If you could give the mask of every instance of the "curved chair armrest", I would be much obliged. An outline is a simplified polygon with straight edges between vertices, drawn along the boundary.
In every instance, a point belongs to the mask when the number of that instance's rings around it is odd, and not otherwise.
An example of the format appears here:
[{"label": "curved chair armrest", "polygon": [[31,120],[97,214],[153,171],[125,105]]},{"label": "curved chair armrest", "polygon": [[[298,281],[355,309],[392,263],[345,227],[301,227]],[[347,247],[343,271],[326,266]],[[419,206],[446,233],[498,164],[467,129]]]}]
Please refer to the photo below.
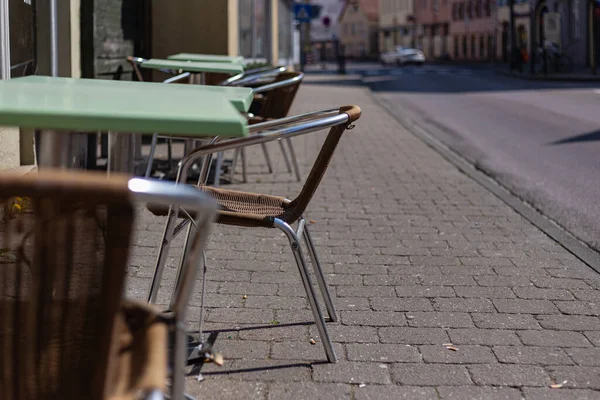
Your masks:
[{"label": "curved chair armrest", "polygon": [[[219,85],[224,86],[242,86],[246,85],[251,84],[262,79],[276,76],[280,73],[285,71],[287,69],[284,67],[269,67],[262,70],[252,70],[232,77],[220,83]],[[255,71],[257,72],[250,72]]]},{"label": "curved chair armrest", "polygon": [[[183,159],[181,161],[176,180],[178,182],[185,182],[188,176],[189,170],[195,161],[204,156],[257,144],[265,143],[306,134],[335,126],[352,122],[360,117],[360,107],[353,105],[351,106],[344,106],[337,109],[305,114],[294,119],[291,117],[286,121],[289,125],[283,126],[279,126],[275,129],[264,129],[265,125],[269,128],[282,124],[271,124],[279,120],[264,123],[250,126],[260,128],[254,129],[251,135],[247,137],[223,140],[219,138],[214,138],[212,143],[197,148]],[[315,115],[321,116],[315,119]]]},{"label": "curved chair armrest", "polygon": [[295,84],[303,80],[304,74],[300,72],[298,75],[288,79],[272,83],[258,87],[253,89],[253,93],[256,94],[267,92],[276,89],[289,86]]}]

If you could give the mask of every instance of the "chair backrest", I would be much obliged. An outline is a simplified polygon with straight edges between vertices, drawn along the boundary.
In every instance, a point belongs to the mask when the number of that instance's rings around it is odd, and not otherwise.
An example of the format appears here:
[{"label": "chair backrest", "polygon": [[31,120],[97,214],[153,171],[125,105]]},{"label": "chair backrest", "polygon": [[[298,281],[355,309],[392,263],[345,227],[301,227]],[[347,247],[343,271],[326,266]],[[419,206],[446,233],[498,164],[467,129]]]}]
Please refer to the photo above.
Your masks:
[{"label": "chair backrest", "polygon": [[337,125],[332,127],[329,132],[314,163],[302,189],[296,198],[291,203],[282,219],[289,223],[296,222],[304,213],[319,185],[329,165],[335,150],[345,130],[351,127],[353,122],[359,119],[361,115],[361,107],[355,106],[345,106],[340,108],[340,114],[345,113],[349,116],[346,123]]},{"label": "chair backrest", "polygon": [[6,204],[3,219],[0,226],[0,292],[0,397],[13,400],[48,399],[101,399],[106,396],[109,362],[117,350],[115,317],[122,301],[130,237],[134,213],[130,203],[126,178],[110,178],[91,174],[47,171],[36,175],[18,176],[11,174],[0,174],[0,191]]},{"label": "chair backrest", "polygon": [[[278,74],[274,81],[269,85],[276,83],[286,81],[290,81],[290,83],[281,87],[275,88],[265,93],[264,92],[265,98],[258,114],[258,116],[265,119],[270,118],[282,118],[287,116],[299,87],[302,80],[303,74],[299,72],[283,72]],[[300,79],[294,80],[294,78],[300,77]]]}]

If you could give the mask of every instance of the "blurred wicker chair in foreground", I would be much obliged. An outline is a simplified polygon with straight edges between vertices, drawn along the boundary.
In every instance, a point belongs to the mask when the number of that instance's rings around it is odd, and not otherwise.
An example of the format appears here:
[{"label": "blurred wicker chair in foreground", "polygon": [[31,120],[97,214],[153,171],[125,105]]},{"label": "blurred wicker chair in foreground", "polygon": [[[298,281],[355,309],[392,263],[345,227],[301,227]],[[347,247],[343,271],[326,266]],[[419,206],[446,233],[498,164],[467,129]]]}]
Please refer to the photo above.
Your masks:
[{"label": "blurred wicker chair in foreground", "polygon": [[[167,360],[169,330],[173,330],[173,320],[159,313],[149,306],[122,300],[134,213],[131,201],[136,188],[131,184],[142,180],[113,177],[109,180],[104,176],[95,174],[51,171],[43,171],[38,175],[0,174],[0,190],[7,205],[0,228],[0,247],[3,251],[0,261],[0,381],[1,398],[9,400],[84,399],[109,399],[120,400],[145,398],[160,399],[166,388],[168,364]],[[182,387],[183,373],[178,381],[172,384]],[[9,212],[19,203],[18,212]],[[26,201],[14,202],[17,197]]]}]

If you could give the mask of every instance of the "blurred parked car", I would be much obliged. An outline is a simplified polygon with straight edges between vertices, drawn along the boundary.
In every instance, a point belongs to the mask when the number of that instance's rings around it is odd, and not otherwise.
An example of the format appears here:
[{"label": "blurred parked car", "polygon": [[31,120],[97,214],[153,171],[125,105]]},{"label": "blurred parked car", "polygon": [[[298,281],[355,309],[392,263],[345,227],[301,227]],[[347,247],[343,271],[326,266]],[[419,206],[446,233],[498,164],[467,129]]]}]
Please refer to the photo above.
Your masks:
[{"label": "blurred parked car", "polygon": [[399,45],[394,51],[381,53],[380,56],[380,61],[384,64],[396,64],[400,66],[410,64],[423,65],[426,60],[424,53],[420,50],[411,48],[405,48]]}]

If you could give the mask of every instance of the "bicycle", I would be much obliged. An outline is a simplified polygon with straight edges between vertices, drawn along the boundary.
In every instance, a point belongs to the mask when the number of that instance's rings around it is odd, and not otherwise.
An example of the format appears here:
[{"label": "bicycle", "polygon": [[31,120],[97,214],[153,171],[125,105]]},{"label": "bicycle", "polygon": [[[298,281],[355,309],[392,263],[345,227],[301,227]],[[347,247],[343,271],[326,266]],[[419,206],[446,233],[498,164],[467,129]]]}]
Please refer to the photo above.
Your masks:
[{"label": "bicycle", "polygon": [[[557,73],[569,73],[573,71],[574,66],[574,62],[568,55],[561,51],[555,43],[545,43],[544,46],[537,49],[537,56],[535,68],[535,73],[544,72],[550,72],[550,69]],[[546,63],[547,71],[544,71],[544,63]]]}]

